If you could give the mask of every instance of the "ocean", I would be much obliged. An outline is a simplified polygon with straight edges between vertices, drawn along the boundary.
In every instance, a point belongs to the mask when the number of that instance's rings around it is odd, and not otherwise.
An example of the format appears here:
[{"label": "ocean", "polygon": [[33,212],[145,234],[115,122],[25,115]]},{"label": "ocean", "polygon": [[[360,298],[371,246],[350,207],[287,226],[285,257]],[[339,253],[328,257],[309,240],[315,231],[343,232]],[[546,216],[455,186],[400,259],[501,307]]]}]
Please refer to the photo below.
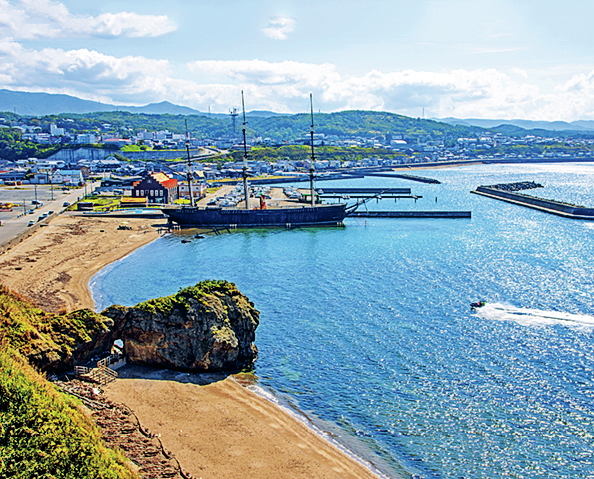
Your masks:
[{"label": "ocean", "polygon": [[[113,304],[132,305],[150,298],[168,295],[204,279],[225,279],[236,283],[262,313],[255,340],[260,353],[254,373],[258,389],[306,419],[389,478],[594,478],[594,222],[571,220],[469,193],[478,186],[531,180],[545,185],[526,194],[594,207],[594,164],[481,165],[411,172],[441,181],[440,186],[386,178],[370,178],[322,183],[329,186],[406,187],[423,198],[371,201],[369,209],[472,211],[472,219],[346,219],[344,228],[239,231],[182,243],[179,235],[165,236],[104,269],[90,282],[98,310]],[[468,303],[484,299],[488,305],[473,314]]]}]

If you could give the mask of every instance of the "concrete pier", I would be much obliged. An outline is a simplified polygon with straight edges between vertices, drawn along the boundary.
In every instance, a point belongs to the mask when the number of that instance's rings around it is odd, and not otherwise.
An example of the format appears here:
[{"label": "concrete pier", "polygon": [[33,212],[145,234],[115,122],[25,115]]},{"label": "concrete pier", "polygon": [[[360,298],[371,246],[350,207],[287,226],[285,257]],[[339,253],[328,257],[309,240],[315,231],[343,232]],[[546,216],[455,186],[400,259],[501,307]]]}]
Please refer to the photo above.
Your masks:
[{"label": "concrete pier", "polygon": [[389,178],[402,179],[424,183],[433,184],[441,184],[441,182],[435,179],[417,176],[405,174],[387,173],[378,172],[376,173],[368,173],[364,176],[382,177]]},{"label": "concrete pier", "polygon": [[352,213],[348,214],[348,217],[391,218],[449,218],[453,219],[464,218],[471,218],[471,211],[359,211]]}]

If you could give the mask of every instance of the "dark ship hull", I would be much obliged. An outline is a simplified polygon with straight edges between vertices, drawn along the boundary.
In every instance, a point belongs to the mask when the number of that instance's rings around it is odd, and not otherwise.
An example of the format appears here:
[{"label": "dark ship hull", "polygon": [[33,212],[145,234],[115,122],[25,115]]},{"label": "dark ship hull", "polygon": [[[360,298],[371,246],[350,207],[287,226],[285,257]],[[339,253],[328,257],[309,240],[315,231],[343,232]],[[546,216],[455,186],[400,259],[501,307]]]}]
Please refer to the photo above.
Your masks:
[{"label": "dark ship hull", "polygon": [[163,213],[168,216],[170,221],[177,223],[183,227],[209,228],[214,227],[241,228],[276,227],[329,226],[341,226],[346,214],[346,204],[331,204],[327,205],[262,209],[251,209],[211,207],[204,208],[194,207],[183,207],[179,208],[171,207],[162,208]]}]

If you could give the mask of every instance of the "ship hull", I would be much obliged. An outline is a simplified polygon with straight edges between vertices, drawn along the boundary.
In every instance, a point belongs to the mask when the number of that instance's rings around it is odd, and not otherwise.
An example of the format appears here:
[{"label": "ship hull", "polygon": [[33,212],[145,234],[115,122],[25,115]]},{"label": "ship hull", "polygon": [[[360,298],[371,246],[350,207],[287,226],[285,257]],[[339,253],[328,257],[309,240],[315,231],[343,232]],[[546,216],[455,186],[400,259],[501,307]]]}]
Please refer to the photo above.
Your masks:
[{"label": "ship hull", "polygon": [[208,208],[191,207],[173,208],[162,208],[163,213],[168,216],[170,220],[184,227],[208,228],[213,227],[243,228],[278,227],[327,226],[342,226],[346,213],[346,204],[333,204],[331,205],[320,205],[313,207],[301,207],[258,209],[249,210],[237,208],[222,208],[218,207]]}]

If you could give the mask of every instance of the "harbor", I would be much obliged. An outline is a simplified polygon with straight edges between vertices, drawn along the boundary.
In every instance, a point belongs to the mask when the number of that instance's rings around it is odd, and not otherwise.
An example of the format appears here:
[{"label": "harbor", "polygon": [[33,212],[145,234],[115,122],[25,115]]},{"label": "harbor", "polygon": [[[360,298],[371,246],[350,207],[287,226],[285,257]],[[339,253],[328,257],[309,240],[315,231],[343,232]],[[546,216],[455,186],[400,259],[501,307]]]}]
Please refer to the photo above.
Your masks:
[{"label": "harbor", "polygon": [[[592,266],[586,259],[592,255],[592,225],[470,194],[477,186],[532,181],[545,186],[533,191],[575,204],[591,205],[593,168],[552,167],[534,172],[527,166],[483,165],[458,169],[444,169],[434,172],[441,185],[419,184],[410,191],[424,198],[413,200],[372,200],[371,211],[472,211],[472,219],[427,218],[409,219],[346,217],[345,228],[302,228],[291,230],[240,230],[195,240],[190,230],[163,237],[110,268],[95,282],[99,307],[115,304],[132,305],[149,298],[175,293],[179,287],[212,278],[228,278],[261,310],[255,377],[263,392],[275,391],[298,415],[301,411],[318,426],[379,467],[387,477],[509,477],[510,472],[532,479],[543,477],[542,468],[550,464],[550,450],[558,448],[561,459],[554,474],[580,478],[590,470],[578,452],[590,447],[588,438],[594,430],[590,385],[583,376],[592,355]],[[403,185],[394,180],[370,176],[364,180],[330,183],[317,186],[376,188]],[[488,308],[478,314],[470,312],[469,302],[485,299]],[[121,278],[147,278],[142,287]],[[517,431],[518,436],[502,435],[501,430]],[[165,279],[173,275],[180,280],[175,284]],[[486,466],[483,460],[491,454],[494,459]],[[576,417],[575,406],[584,412]]]}]

